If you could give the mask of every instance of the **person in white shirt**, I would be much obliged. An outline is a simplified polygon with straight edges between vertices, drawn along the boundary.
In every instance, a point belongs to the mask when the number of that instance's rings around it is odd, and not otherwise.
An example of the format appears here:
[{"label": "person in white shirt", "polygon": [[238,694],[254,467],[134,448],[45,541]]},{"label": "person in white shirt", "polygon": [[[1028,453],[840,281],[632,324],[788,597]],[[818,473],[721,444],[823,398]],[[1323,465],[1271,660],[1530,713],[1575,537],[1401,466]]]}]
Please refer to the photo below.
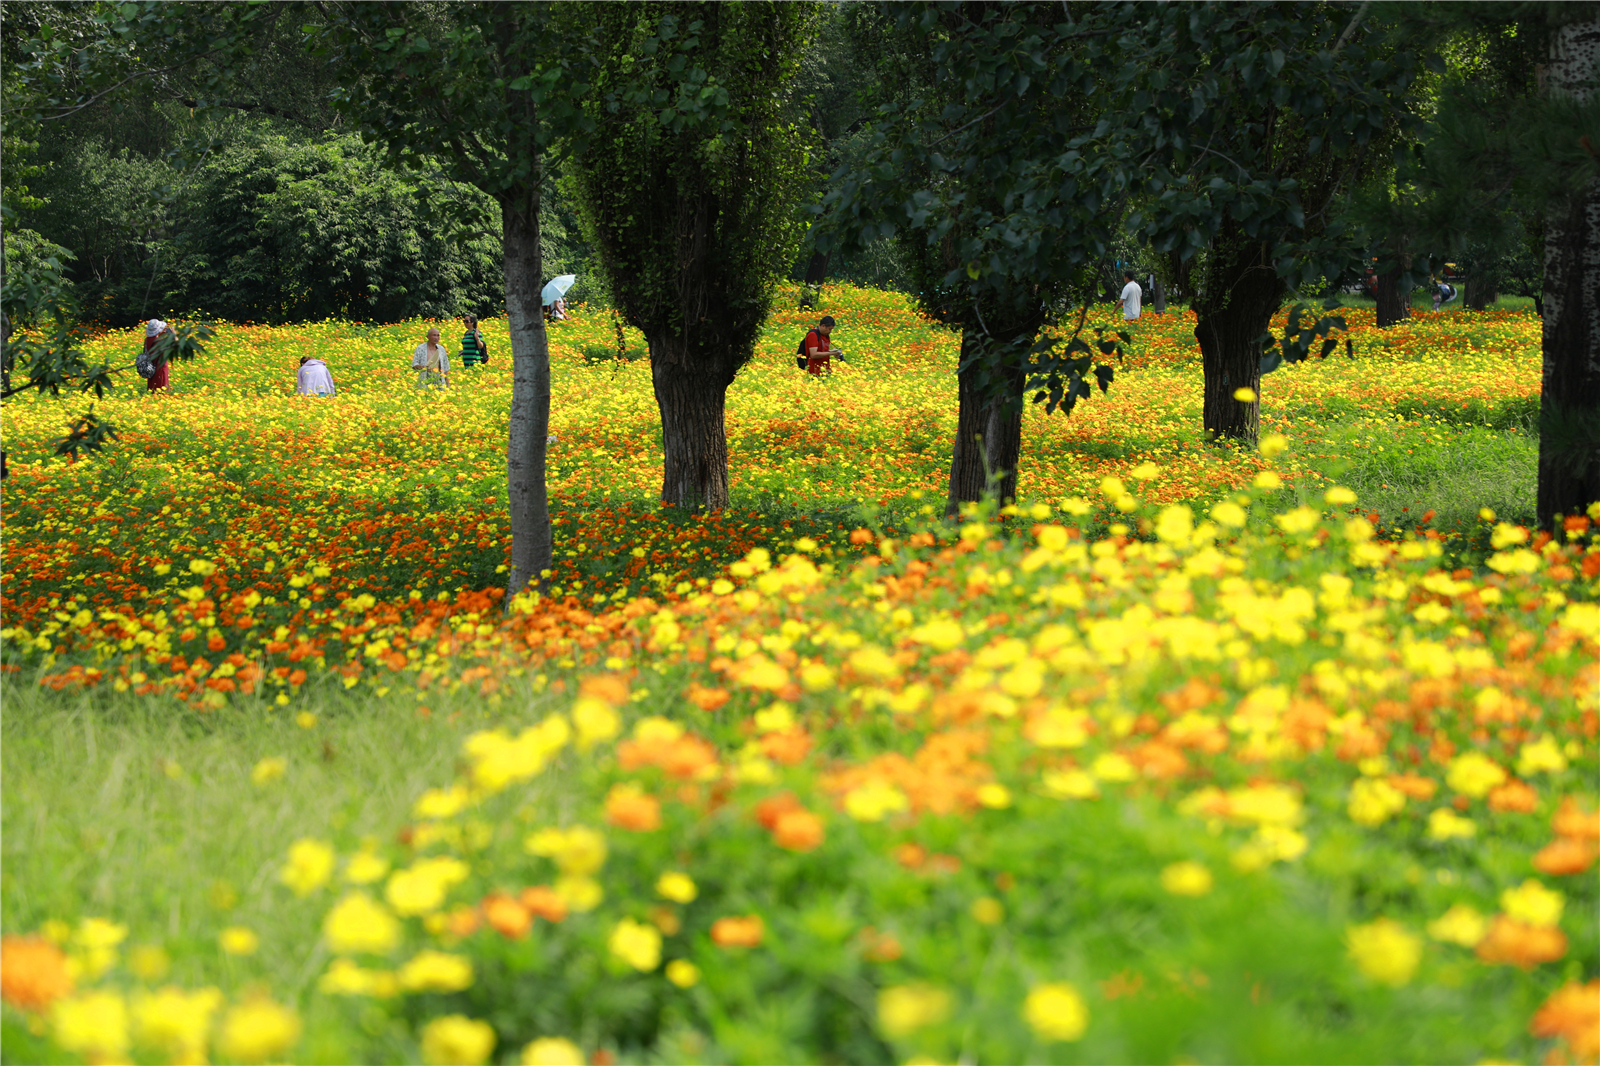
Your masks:
[{"label": "person in white shirt", "polygon": [[434,385],[448,386],[448,377],[449,365],[448,352],[441,343],[441,334],[439,328],[430,328],[427,334],[427,341],[414,349],[412,368],[418,371],[418,387]]},{"label": "person in white shirt", "polygon": [[297,379],[297,394],[309,396],[336,396],[336,390],[329,370],[325,362],[315,357],[302,357]]},{"label": "person in white shirt", "polygon": [[1142,291],[1131,270],[1126,270],[1124,274],[1126,284],[1122,290],[1119,300],[1123,313],[1124,320],[1130,322],[1140,319]]}]

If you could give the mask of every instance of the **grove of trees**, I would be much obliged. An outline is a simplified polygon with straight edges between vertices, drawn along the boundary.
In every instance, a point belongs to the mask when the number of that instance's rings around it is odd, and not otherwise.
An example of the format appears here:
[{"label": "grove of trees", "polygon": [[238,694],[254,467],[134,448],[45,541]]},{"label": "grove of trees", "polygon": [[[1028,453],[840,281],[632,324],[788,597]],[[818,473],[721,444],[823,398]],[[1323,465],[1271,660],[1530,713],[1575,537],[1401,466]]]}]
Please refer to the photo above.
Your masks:
[{"label": "grove of trees", "polygon": [[550,400],[548,347],[537,295],[545,276],[579,269],[648,340],[665,444],[662,501],[717,509],[730,499],[722,404],[783,279],[890,260],[924,311],[962,333],[948,505],[1015,492],[1023,409],[1030,400],[1064,412],[1111,383],[1115,338],[1084,335],[1081,311],[1103,292],[1112,262],[1131,257],[1189,299],[1203,360],[1205,432],[1216,442],[1254,442],[1269,319],[1287,301],[1310,303],[1378,271],[1381,324],[1401,316],[1404,295],[1448,260],[1473,271],[1472,302],[1503,286],[1539,297],[1546,345],[1538,513],[1546,525],[1600,498],[1600,4],[1196,4],[931,2],[820,4],[377,3],[177,4],[32,4],[0,25],[7,172],[4,197],[7,391],[104,381],[44,324],[86,318],[123,324],[169,308],[262,322],[506,311],[515,382],[508,445],[513,593],[548,570],[552,543],[543,475]]}]

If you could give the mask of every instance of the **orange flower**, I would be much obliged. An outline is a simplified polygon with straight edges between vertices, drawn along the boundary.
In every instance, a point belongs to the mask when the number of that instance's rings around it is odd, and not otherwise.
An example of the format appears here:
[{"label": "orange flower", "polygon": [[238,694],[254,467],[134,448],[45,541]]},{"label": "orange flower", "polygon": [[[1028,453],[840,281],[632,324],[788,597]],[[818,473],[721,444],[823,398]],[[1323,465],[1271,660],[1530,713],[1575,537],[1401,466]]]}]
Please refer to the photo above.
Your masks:
[{"label": "orange flower", "polygon": [[1488,806],[1492,811],[1523,813],[1530,813],[1537,807],[1537,795],[1531,787],[1522,781],[1512,780],[1491,790],[1488,797]]},{"label": "orange flower", "polygon": [[476,909],[468,906],[462,905],[451,911],[447,918],[447,928],[451,935],[458,937],[466,937],[476,931],[480,923],[480,915]]},{"label": "orange flower", "polygon": [[779,846],[793,851],[808,852],[820,846],[824,839],[824,825],[820,818],[811,812],[797,808],[780,815],[773,830],[774,840]]},{"label": "orange flower", "polygon": [[783,792],[768,797],[759,802],[755,809],[756,818],[765,829],[776,832],[778,821],[784,814],[803,808],[792,792]]},{"label": "orange flower", "polygon": [[1592,1060],[1600,1056],[1600,979],[1581,985],[1572,980],[1554,992],[1536,1012],[1529,1025],[1529,1033],[1538,1038],[1560,1038],[1565,1040],[1574,1056],[1581,1060]]},{"label": "orange flower", "polygon": [[783,731],[770,733],[761,738],[760,745],[764,755],[783,765],[797,765],[810,750],[812,743],[811,737],[804,731],[797,728]]},{"label": "orange flower", "polygon": [[1421,800],[1431,799],[1438,789],[1438,781],[1428,777],[1414,774],[1397,774],[1389,776],[1388,783],[1397,790],[1409,797]]},{"label": "orange flower", "polygon": [[1552,827],[1559,836],[1600,843],[1600,809],[1586,812],[1580,809],[1575,797],[1569,796],[1564,798],[1552,820]]},{"label": "orange flower", "polygon": [[616,827],[635,832],[645,832],[657,829],[661,826],[661,809],[659,800],[631,785],[617,785],[612,788],[606,799],[605,810],[607,821]]},{"label": "orange flower", "polygon": [[728,701],[730,694],[725,690],[718,688],[709,688],[696,684],[691,684],[687,694],[690,701],[703,710],[709,712],[715,711]]},{"label": "orange flower", "polygon": [[1492,964],[1509,964],[1529,969],[1538,964],[1559,959],[1565,955],[1568,945],[1566,935],[1556,926],[1533,926],[1500,914],[1495,916],[1488,931],[1476,948],[1476,953],[1482,961]]},{"label": "orange flower", "polygon": [[553,923],[558,923],[564,920],[568,913],[567,903],[547,884],[524,888],[518,897],[520,902],[530,913]]},{"label": "orange flower", "polygon": [[722,947],[755,947],[760,945],[764,936],[764,922],[759,915],[724,917],[713,923],[710,931],[713,942]]},{"label": "orange flower", "polygon": [[1595,862],[1596,848],[1586,841],[1570,837],[1559,837],[1539,851],[1533,858],[1533,864],[1540,872],[1555,876],[1579,873],[1585,871]]},{"label": "orange flower", "polygon": [[580,683],[580,694],[600,700],[614,707],[620,706],[627,702],[629,694],[629,686],[627,680],[617,674],[603,674],[584,678]]},{"label": "orange flower", "polygon": [[501,893],[493,893],[483,900],[482,907],[485,919],[489,925],[506,938],[515,940],[523,938],[530,930],[533,917],[528,907],[517,899]]},{"label": "orange flower", "polygon": [[72,991],[73,981],[67,969],[65,956],[57,946],[38,936],[6,936],[0,939],[0,997],[22,1009],[38,1011],[48,1007],[50,1003]]}]

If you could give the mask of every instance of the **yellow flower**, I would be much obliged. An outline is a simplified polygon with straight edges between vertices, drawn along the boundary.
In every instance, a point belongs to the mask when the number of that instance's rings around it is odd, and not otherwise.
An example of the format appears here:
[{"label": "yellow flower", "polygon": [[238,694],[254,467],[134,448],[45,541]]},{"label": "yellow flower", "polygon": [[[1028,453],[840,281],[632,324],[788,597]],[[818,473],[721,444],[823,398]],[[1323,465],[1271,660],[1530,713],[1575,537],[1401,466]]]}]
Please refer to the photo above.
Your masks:
[{"label": "yellow flower", "polygon": [[684,959],[677,959],[668,963],[665,969],[665,974],[669,981],[681,988],[688,988],[699,982],[700,972],[696,965]]},{"label": "yellow flower", "polygon": [[231,926],[224,929],[219,936],[220,946],[225,953],[232,955],[251,955],[259,949],[259,936],[248,928],[240,926]]},{"label": "yellow flower", "polygon": [[909,635],[912,640],[940,652],[948,651],[960,644],[965,638],[965,632],[960,623],[951,618],[945,616],[932,619],[922,625],[910,630]]},{"label": "yellow flower", "polygon": [[1234,391],[1233,398],[1240,403],[1254,403],[1258,398],[1257,393],[1252,389],[1246,386],[1242,386]]},{"label": "yellow flower", "polygon": [[1347,506],[1357,502],[1357,495],[1350,489],[1340,486],[1334,486],[1325,493],[1325,502],[1331,506]]},{"label": "yellow flower", "polygon": [[295,721],[300,728],[309,730],[317,725],[318,721],[318,717],[313,713],[307,711],[303,711],[296,714]]},{"label": "yellow flower", "polygon": [[468,791],[464,785],[458,783],[447,789],[429,789],[419,797],[413,808],[413,815],[418,818],[435,820],[449,818],[460,812],[467,804],[469,797]]},{"label": "yellow flower", "polygon": [[290,846],[287,862],[279,874],[279,880],[298,896],[303,897],[308,896],[327,882],[333,871],[336,857],[333,848],[324,842],[311,838],[302,838]]},{"label": "yellow flower", "polygon": [[1105,752],[1096,757],[1090,768],[1090,773],[1099,780],[1111,782],[1123,782],[1133,780],[1137,773],[1132,763],[1123,754],[1112,752]]},{"label": "yellow flower", "polygon": [[399,940],[401,931],[399,922],[385,907],[364,893],[356,892],[347,895],[328,912],[323,925],[324,936],[331,950],[337,953],[362,953],[385,954],[394,949]]},{"label": "yellow flower", "polygon": [[1348,950],[1361,971],[1373,980],[1396,987],[1404,985],[1411,980],[1421,960],[1423,943],[1421,939],[1390,919],[1380,918],[1370,923],[1350,927],[1347,931]]},{"label": "yellow flower", "polygon": [[1079,1040],[1086,1030],[1089,1018],[1086,1004],[1077,990],[1071,983],[1055,982],[1035,986],[1029,993],[1023,1005],[1023,1013],[1027,1022],[1036,1034],[1047,1040],[1068,1042]]},{"label": "yellow flower", "polygon": [[591,697],[582,697],[574,705],[571,716],[578,735],[579,747],[585,750],[597,743],[617,737],[621,730],[621,718],[613,708],[601,700]]},{"label": "yellow flower", "polygon": [[1379,825],[1404,808],[1406,801],[1405,795],[1384,780],[1377,778],[1361,778],[1352,785],[1347,809],[1351,819],[1362,825],[1371,826]]},{"label": "yellow flower", "polygon": [[523,1066],[586,1066],[586,1061],[579,1046],[567,1039],[556,1037],[545,1037],[530,1042],[523,1050],[520,1061]]},{"label": "yellow flower", "polygon": [[1231,501],[1223,501],[1212,508],[1210,513],[1212,518],[1218,523],[1229,528],[1238,528],[1243,526],[1247,520],[1247,514],[1243,508]]},{"label": "yellow flower", "polygon": [[1568,761],[1550,734],[1545,734],[1536,741],[1525,744],[1520,749],[1517,767],[1518,776],[1528,777],[1541,772],[1560,773],[1568,767]]},{"label": "yellow flower", "polygon": [[1192,861],[1183,861],[1166,866],[1161,872],[1160,877],[1163,888],[1171,894],[1185,896],[1203,896],[1212,890],[1214,881],[1212,873],[1203,865]]},{"label": "yellow flower", "polygon": [[568,830],[546,829],[530,835],[523,844],[528,853],[551,858],[566,875],[577,877],[592,874],[602,866],[608,853],[605,839],[598,831],[576,825]]},{"label": "yellow flower", "polygon": [[90,1059],[116,1059],[127,1055],[128,1039],[128,1021],[126,1005],[119,994],[113,991],[97,990],[56,1000],[50,1007],[50,1029],[52,1038],[63,1048]]},{"label": "yellow flower", "polygon": [[1447,785],[1456,792],[1473,797],[1481,797],[1505,781],[1507,777],[1505,770],[1481,753],[1473,750],[1452,759],[1446,778]]},{"label": "yellow flower", "polygon": [[398,979],[391,971],[364,969],[348,958],[335,958],[319,981],[318,990],[326,995],[367,995],[384,998],[397,994],[400,989]]},{"label": "yellow flower", "polygon": [[1263,490],[1275,490],[1282,487],[1282,482],[1280,477],[1275,471],[1265,470],[1257,474],[1252,483],[1255,488]]},{"label": "yellow flower", "polygon": [[697,896],[697,887],[689,875],[676,871],[667,871],[659,877],[655,887],[658,895],[674,902],[685,904],[693,901]]},{"label": "yellow flower", "polygon": [[1564,907],[1564,896],[1561,892],[1547,888],[1535,879],[1527,879],[1521,886],[1503,891],[1500,897],[1501,907],[1511,917],[1533,927],[1553,927],[1559,923]]},{"label": "yellow flower", "polygon": [[389,871],[388,861],[369,851],[361,851],[351,856],[347,862],[344,877],[347,882],[354,884],[368,884],[383,878]]},{"label": "yellow flower", "polygon": [[259,787],[275,781],[283,777],[287,769],[287,760],[282,757],[268,757],[260,760],[253,768],[251,774],[252,783]]},{"label": "yellow flower", "polygon": [[450,887],[466,879],[469,873],[467,865],[459,860],[449,857],[436,857],[415,862],[409,867],[390,876],[385,891],[385,898],[397,913],[404,916],[422,915],[438,909],[443,903]]},{"label": "yellow flower", "polygon": [[1475,947],[1483,938],[1487,930],[1487,921],[1482,914],[1466,904],[1456,904],[1437,920],[1427,924],[1428,935],[1438,941],[1454,943],[1467,948]]},{"label": "yellow flower", "polygon": [[976,798],[982,806],[992,809],[1005,809],[1012,805],[1012,794],[1005,786],[991,782],[980,786],[976,791]]},{"label": "yellow flower", "polygon": [[203,1061],[212,1018],[223,1002],[222,994],[216,988],[205,988],[192,992],[176,987],[166,987],[155,993],[142,993],[134,997],[132,1005],[135,1038],[140,1044],[163,1051],[172,1061]]},{"label": "yellow flower", "polygon": [[568,907],[573,913],[586,913],[596,908],[604,898],[604,888],[593,878],[581,876],[565,876],[557,879],[553,887],[554,892]]},{"label": "yellow flower", "polygon": [[398,969],[397,976],[400,987],[410,992],[456,992],[470,987],[474,979],[472,964],[466,957],[430,950],[422,951]]},{"label": "yellow flower", "polygon": [[920,1029],[943,1021],[948,1017],[952,1007],[952,998],[947,991],[930,985],[918,983],[881,989],[878,994],[878,1018],[881,1029],[891,1039],[903,1038]]},{"label": "yellow flower", "polygon": [[655,927],[624,918],[617,923],[608,939],[608,947],[611,953],[642,973],[654,970],[660,963],[662,938],[660,932]]},{"label": "yellow flower", "polygon": [[1099,788],[1093,776],[1082,770],[1075,769],[1062,771],[1048,771],[1043,774],[1041,781],[1044,791],[1050,796],[1061,799],[1092,799],[1099,796]]},{"label": "yellow flower", "polygon": [[889,813],[907,809],[910,803],[904,793],[887,782],[876,780],[866,782],[846,794],[844,802],[846,813],[858,821],[874,822],[883,820]]},{"label": "yellow flower", "polygon": [[1428,824],[1427,834],[1431,839],[1444,840],[1456,838],[1473,838],[1476,834],[1477,826],[1471,819],[1460,816],[1451,808],[1439,808],[1430,813]]},{"label": "yellow flower", "polygon": [[117,947],[127,936],[127,926],[96,917],[90,917],[82,920],[72,935],[72,944],[78,950],[72,960],[78,977],[96,978],[115,965],[118,956]]},{"label": "yellow flower", "polygon": [[992,897],[980,897],[971,904],[969,911],[974,920],[984,925],[995,925],[1002,921],[1005,913],[1003,905],[997,900]]},{"label": "yellow flower", "polygon": [[434,1019],[425,1026],[421,1035],[421,1048],[424,1061],[432,1066],[476,1066],[487,1061],[495,1046],[496,1038],[493,1028],[487,1023],[457,1014]]},{"label": "yellow flower", "polygon": [[223,1057],[249,1063],[263,1062],[279,1057],[299,1040],[301,1028],[299,1020],[293,1012],[264,997],[248,999],[231,1009],[224,1018],[216,1047]]}]

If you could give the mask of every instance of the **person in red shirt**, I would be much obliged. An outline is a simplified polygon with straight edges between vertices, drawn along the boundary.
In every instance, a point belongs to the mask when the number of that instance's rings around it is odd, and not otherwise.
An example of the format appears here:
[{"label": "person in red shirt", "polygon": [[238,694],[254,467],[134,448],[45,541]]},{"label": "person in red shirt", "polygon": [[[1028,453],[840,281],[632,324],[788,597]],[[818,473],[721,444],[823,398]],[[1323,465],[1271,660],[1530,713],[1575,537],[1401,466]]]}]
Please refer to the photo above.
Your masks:
[{"label": "person in red shirt", "polygon": [[804,342],[808,357],[807,372],[814,375],[820,375],[826,372],[831,374],[831,356],[836,354],[842,356],[842,349],[832,348],[830,342],[831,330],[835,324],[832,316],[824,316],[820,321],[818,327],[807,334]]}]

